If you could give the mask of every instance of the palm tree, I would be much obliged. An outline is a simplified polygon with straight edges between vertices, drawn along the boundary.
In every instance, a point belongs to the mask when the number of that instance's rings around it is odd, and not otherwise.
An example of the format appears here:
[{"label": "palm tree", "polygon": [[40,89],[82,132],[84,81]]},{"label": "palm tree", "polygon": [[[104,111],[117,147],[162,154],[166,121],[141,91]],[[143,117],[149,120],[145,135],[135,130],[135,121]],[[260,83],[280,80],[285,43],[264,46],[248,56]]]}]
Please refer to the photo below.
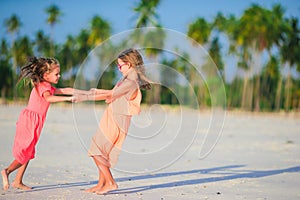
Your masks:
[{"label": "palm tree", "polygon": [[8,45],[6,41],[7,40],[2,39],[0,46],[0,84],[2,103],[4,103],[5,105],[6,101],[7,93],[12,85],[12,71],[10,65],[10,53]]},{"label": "palm tree", "polygon": [[18,33],[21,26],[22,25],[19,18],[16,14],[13,14],[11,17],[5,20],[5,25],[7,29],[7,30],[12,36],[12,45],[14,42],[15,38],[15,34]]},{"label": "palm tree", "polygon": [[54,47],[55,49],[54,40],[54,26],[58,21],[59,23],[59,18],[62,14],[58,6],[57,6],[53,4],[51,5],[45,9],[46,13],[48,14],[47,23],[50,25],[51,29],[50,39],[51,43],[51,56],[54,56],[55,54],[55,52]]},{"label": "palm tree", "polygon": [[139,2],[134,9],[135,12],[138,13],[138,18],[136,24],[136,28],[140,28],[150,26],[148,25],[157,26],[159,25],[158,20],[158,16],[156,12],[156,9],[160,2],[160,0],[140,0]]},{"label": "palm tree", "polygon": [[221,46],[218,37],[214,37],[212,40],[211,44],[209,48],[209,54],[212,59],[216,65],[216,66],[221,74],[224,80],[224,65],[221,54]]},{"label": "palm tree", "polygon": [[103,88],[112,88],[114,84],[115,79],[117,74],[115,62],[113,62],[112,58],[116,57],[116,52],[118,52],[118,45],[114,45],[113,42],[106,42],[100,46],[102,47],[95,50],[95,53],[100,61],[102,67],[100,68],[99,69],[98,73],[99,73],[101,77],[98,82],[98,87]]},{"label": "palm tree", "polygon": [[68,34],[67,39],[63,45],[62,46],[58,55],[58,58],[60,62],[62,74],[67,73],[67,74],[67,75],[62,77],[69,80],[69,85],[73,85],[75,75],[75,70],[74,65],[76,61],[75,56],[75,48],[76,42],[74,37]]},{"label": "palm tree", "polygon": [[[250,87],[245,87],[243,98],[242,102],[246,102],[246,98],[248,101],[247,105],[243,104],[244,108],[252,110],[253,108],[252,103],[254,99],[254,109],[259,112],[260,108],[260,86],[259,69],[261,65],[261,57],[264,50],[270,51],[274,44],[278,42],[280,33],[280,29],[278,23],[273,23],[281,20],[282,10],[280,6],[276,5],[272,10],[268,10],[261,7],[259,5],[253,4],[250,8],[246,9],[240,19],[235,31],[234,32],[233,37],[239,47],[241,47],[241,52],[243,53],[245,60],[241,62],[249,69],[246,71],[245,80],[245,86],[247,86],[247,82],[250,78],[254,78],[255,84],[251,81],[250,83]],[[273,14],[276,13],[277,15]]]},{"label": "palm tree", "polygon": [[[289,24],[284,18],[284,10],[281,5],[277,4],[273,6],[272,10],[272,14],[268,19],[268,23],[271,27],[267,28],[273,31],[269,31],[269,35],[268,37],[269,41],[273,41],[273,43],[276,47],[280,49],[284,43],[283,39],[284,35],[286,35],[289,25]],[[282,88],[282,74],[279,74],[277,81],[278,79],[278,81],[276,89],[275,101],[274,106],[274,110],[279,110],[281,106]],[[268,50],[270,57],[273,58],[271,55],[270,51]]]},{"label": "palm tree", "polygon": [[102,42],[106,39],[110,37],[111,33],[111,29],[110,25],[107,21],[103,19],[99,16],[94,16],[91,21],[90,26],[90,35],[88,39],[88,44],[93,47],[94,47]]},{"label": "palm tree", "polygon": [[[165,36],[164,32],[159,23],[159,18],[156,12],[156,10],[161,0],[140,0],[134,8],[134,10],[137,14],[136,28],[155,27],[155,28],[136,30],[132,36],[137,42],[144,46],[148,47],[150,48],[145,49],[146,55],[154,62],[152,63],[157,63],[158,56],[164,44],[164,40]],[[154,95],[152,96],[145,94],[147,101],[151,103],[160,103],[160,99],[161,87],[160,85],[154,85],[153,90]],[[161,72],[154,69],[155,72],[159,77]]]},{"label": "palm tree", "polygon": [[47,35],[43,34],[45,33],[41,30],[36,33],[34,44],[36,48],[36,53],[46,56],[50,56],[51,54],[51,43],[50,39]]},{"label": "palm tree", "polygon": [[189,25],[187,35],[191,38],[195,40],[195,42],[199,43],[201,45],[205,45],[209,41],[210,33],[211,35],[212,26],[203,18],[197,18],[196,20]]},{"label": "palm tree", "polygon": [[[17,56],[13,51],[13,47],[15,43],[15,35],[19,33],[19,30],[21,26],[22,25],[18,16],[14,14],[11,17],[5,20],[5,25],[7,29],[7,30],[11,35],[12,38],[11,43],[11,49],[12,59],[13,67],[12,65],[13,77],[13,85],[17,84],[16,83],[16,73],[17,63],[16,58],[17,60]],[[16,90],[13,90],[13,94],[14,100],[16,97]]]},{"label": "palm tree", "polygon": [[284,36],[284,42],[280,49],[281,53],[282,60],[286,65],[288,69],[287,71],[288,71],[286,78],[285,93],[285,109],[287,112],[290,108],[291,102],[291,93],[292,83],[293,85],[291,78],[291,68],[295,66],[295,65],[299,65],[300,61],[300,56],[299,58],[300,52],[300,29],[298,26],[298,19],[296,18],[292,18],[288,20],[289,25],[290,25],[288,30]]},{"label": "palm tree", "polygon": [[[17,67],[18,65],[17,71],[20,71],[20,67],[26,64],[28,60],[28,56],[29,57],[33,56],[33,52],[32,43],[28,37],[29,36],[24,36],[20,38],[19,37],[18,40],[16,40],[13,50],[15,53],[17,60],[16,58]],[[26,96],[27,97],[28,97],[30,92],[29,88],[26,87],[25,89],[20,87],[17,87],[19,93],[20,91],[21,93],[21,94]],[[23,86],[18,84],[17,86],[21,86]]]},{"label": "palm tree", "polygon": [[[212,29],[212,25],[209,23],[203,18],[197,18],[195,21],[190,24],[189,24],[188,28],[187,35],[194,40],[194,45],[200,44],[200,45],[204,46],[208,45],[208,44]],[[189,69],[189,79],[194,88],[194,90],[198,88],[198,92],[197,93],[199,102],[200,101],[204,101],[200,99],[207,99],[209,95],[207,93],[206,87],[203,81],[201,80],[196,83],[196,80],[195,75],[197,74],[194,68]],[[205,70],[208,70],[209,67],[205,67]]]},{"label": "palm tree", "polygon": [[280,78],[279,63],[279,59],[273,55],[272,55],[269,61],[264,68],[261,77],[261,103],[263,108],[265,109],[272,110],[276,109],[276,103],[275,99],[276,95],[276,91],[278,86],[278,81]]},{"label": "palm tree", "polygon": [[[232,36],[236,27],[238,23],[238,21],[234,15],[230,15],[227,17],[224,16],[223,13],[219,12],[216,16],[212,25],[213,27],[213,31],[214,31],[219,35],[225,36],[224,37],[224,38],[230,45],[228,49],[225,50],[227,51],[225,55],[226,56],[230,56],[235,55],[237,54],[237,50],[235,44],[234,38]],[[227,106],[232,107],[232,106],[236,107],[240,107],[241,101],[241,90],[241,85],[244,85],[239,83],[243,83],[241,79],[236,77],[234,81],[230,84],[228,85],[227,92],[227,103],[228,101]],[[224,66],[220,68],[219,66],[222,66],[222,64],[218,64],[219,59],[215,58],[212,60],[216,60],[216,64],[221,72],[224,72]],[[223,78],[225,81],[225,73],[223,73]],[[212,54],[214,53],[209,53]],[[242,63],[237,63],[240,64]]]},{"label": "palm tree", "polygon": [[78,64],[82,63],[88,54],[91,49],[91,47],[87,42],[90,36],[90,32],[88,30],[82,29],[76,38],[75,37],[76,45],[75,50],[74,54],[75,54],[74,58],[76,59],[74,64]]},{"label": "palm tree", "polygon": [[17,60],[17,66],[21,66],[27,63],[28,59],[28,57],[33,56],[33,52],[32,43],[29,38],[28,36],[24,36],[22,37],[21,37],[17,40],[16,41],[14,46],[13,49],[17,57],[16,62]]},{"label": "palm tree", "polygon": [[[91,48],[87,41],[90,35],[90,33],[89,31],[85,29],[81,29],[81,30],[78,35],[74,37],[75,44],[74,45],[74,51],[72,52],[73,56],[73,67],[76,73],[79,68],[79,67],[84,61],[86,59]],[[74,81],[74,84],[77,84],[77,87],[83,86],[81,87],[85,88],[90,88],[90,86],[85,84],[86,83],[85,78],[84,76],[78,76],[77,74],[76,83]],[[80,85],[83,84],[84,84],[84,85]],[[78,80],[78,84],[77,82]]]},{"label": "palm tree", "polygon": [[[260,39],[265,40],[264,31],[261,27],[264,26],[263,17],[262,19],[264,10],[260,6],[256,5],[252,5],[251,7],[245,10],[235,31],[233,36],[238,45],[242,47],[241,49],[242,55],[243,60],[241,60],[239,66],[247,70],[245,71],[244,84],[242,100],[242,107],[249,110],[252,110],[253,104],[252,105],[253,99],[253,89],[254,85],[252,81],[248,81],[258,72],[254,72],[258,67],[259,63],[255,63],[255,61],[260,61],[260,57],[259,51],[262,51],[264,49],[260,45],[264,42],[258,40]],[[259,96],[257,93],[257,99]]]}]

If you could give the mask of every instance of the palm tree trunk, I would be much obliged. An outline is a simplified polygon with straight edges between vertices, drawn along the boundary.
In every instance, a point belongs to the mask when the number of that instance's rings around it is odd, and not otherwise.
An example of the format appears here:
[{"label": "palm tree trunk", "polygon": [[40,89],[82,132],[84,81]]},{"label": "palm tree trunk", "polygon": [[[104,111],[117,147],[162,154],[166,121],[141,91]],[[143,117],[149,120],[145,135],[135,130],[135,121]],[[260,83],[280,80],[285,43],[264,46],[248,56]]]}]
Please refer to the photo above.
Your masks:
[{"label": "palm tree trunk", "polygon": [[244,76],[243,89],[242,98],[241,107],[242,109],[246,109],[247,101],[247,91],[249,78],[248,80],[248,74],[246,74],[245,78]]},{"label": "palm tree trunk", "polygon": [[14,52],[13,54],[13,59],[12,57],[13,61],[13,66],[12,66],[13,68],[12,73],[13,89],[13,99],[16,100],[17,98],[17,91],[16,87],[17,77],[16,70],[17,72],[17,65],[16,56]]},{"label": "palm tree trunk", "polygon": [[290,92],[291,86],[292,82],[291,84],[291,79],[290,68],[288,68],[288,73],[286,81],[287,81],[285,87],[286,85],[285,90],[285,95],[286,93],[285,100],[285,111],[288,112],[290,108],[290,100],[291,96]]},{"label": "palm tree trunk", "polygon": [[154,91],[154,96],[152,97],[154,97],[152,101],[153,103],[158,104],[160,103],[160,99],[161,87],[158,83],[156,86],[155,84]]},{"label": "palm tree trunk", "polygon": [[[208,106],[206,100],[206,96],[205,94],[206,90],[205,85],[204,85],[202,80],[199,80],[198,88],[197,92],[196,96],[197,94],[197,99],[200,105],[202,104],[205,108],[206,107]],[[193,87],[193,90],[190,91],[190,104],[194,101],[191,97],[193,97],[196,90],[194,89],[197,87]]]},{"label": "palm tree trunk", "polygon": [[16,56],[17,56],[14,49],[15,47],[14,48],[15,41],[15,37],[13,33],[12,36],[12,42],[11,46],[12,60],[12,76],[13,92],[13,100],[16,100],[17,96],[17,92],[15,87],[16,85],[16,78],[17,80],[16,74],[17,64],[17,60]]},{"label": "palm tree trunk", "polygon": [[256,93],[255,98],[255,111],[258,111],[256,112],[260,111],[260,79],[259,74],[256,78],[255,91],[255,95]]},{"label": "palm tree trunk", "polygon": [[276,94],[275,107],[276,111],[279,111],[281,107],[281,99],[282,83],[282,76],[280,75],[278,82],[278,84]]},{"label": "palm tree trunk", "polygon": [[250,80],[249,82],[248,91],[247,104],[247,108],[249,111],[253,111],[253,93],[254,87],[253,80]]},{"label": "palm tree trunk", "polygon": [[[161,101],[161,84],[156,84],[153,88],[153,94],[154,92],[153,98],[151,102],[152,103],[159,104]],[[159,78],[159,82],[161,82],[161,76],[162,76],[160,68],[154,68],[155,72]],[[158,56],[153,56],[152,58],[154,61],[154,63],[159,63],[158,60],[159,59]]]},{"label": "palm tree trunk", "polygon": [[2,87],[1,92],[1,94],[2,102],[0,103],[5,104],[7,103],[6,98],[6,87],[4,87],[6,86]]},{"label": "palm tree trunk", "polygon": [[50,41],[50,46],[51,44],[50,49],[50,56],[53,57],[55,56],[54,45],[54,27],[52,24],[51,26]]},{"label": "palm tree trunk", "polygon": [[[260,78],[260,73],[258,73],[257,76],[254,76],[253,82],[253,86],[254,94],[253,92],[254,102],[254,111],[260,111]],[[252,61],[254,70],[256,71],[261,65],[261,54],[259,50],[255,50],[255,48],[253,53],[255,61]],[[255,85],[254,83],[255,80]]]}]

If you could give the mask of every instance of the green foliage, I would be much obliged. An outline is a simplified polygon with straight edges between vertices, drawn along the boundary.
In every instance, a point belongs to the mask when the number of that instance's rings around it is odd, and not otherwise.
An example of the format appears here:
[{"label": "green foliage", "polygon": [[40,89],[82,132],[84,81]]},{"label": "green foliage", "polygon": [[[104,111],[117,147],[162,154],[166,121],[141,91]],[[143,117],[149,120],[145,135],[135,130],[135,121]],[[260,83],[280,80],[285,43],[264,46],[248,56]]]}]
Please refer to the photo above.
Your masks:
[{"label": "green foliage", "polygon": [[[300,71],[300,32],[298,19],[293,17],[287,19],[284,9],[280,4],[275,4],[270,10],[254,3],[245,10],[239,18],[233,15],[226,16],[219,12],[211,22],[199,16],[188,25],[187,35],[196,42],[206,47],[210,57],[200,68],[207,77],[204,81],[198,74],[196,69],[188,61],[190,56],[185,52],[180,52],[180,48],[174,49],[181,57],[174,56],[167,59],[163,56],[164,52],[160,50],[164,48],[165,36],[163,29],[154,29],[144,33],[138,29],[131,35],[129,40],[119,44],[108,44],[103,52],[96,52],[99,59],[107,67],[98,81],[98,87],[111,89],[116,81],[117,75],[116,66],[108,59],[125,46],[138,44],[149,48],[145,50],[145,56],[151,61],[160,63],[171,68],[188,79],[190,85],[179,83],[176,73],[172,74],[172,70],[159,70],[160,75],[165,77],[163,85],[154,85],[150,91],[143,91],[143,103],[157,103],[179,105],[209,107],[213,105],[219,105],[224,108],[239,108],[252,110],[273,111],[283,109],[287,111],[300,109],[300,83],[299,78],[295,78],[290,72],[294,70]],[[73,86],[79,66],[83,63],[90,51],[110,37],[112,30],[110,23],[103,18],[97,15],[91,18],[89,25],[86,29],[81,29],[77,35],[69,35],[62,44],[58,44],[53,41],[53,27],[63,16],[59,6],[51,5],[45,10],[48,17],[46,22],[52,27],[52,31],[49,35],[41,30],[31,40],[28,36],[17,34],[22,24],[19,18],[16,14],[4,20],[4,25],[11,38],[10,43],[2,38],[0,57],[0,87],[2,99],[15,98],[15,91],[19,98],[28,98],[31,87],[25,86],[25,82],[21,82],[16,86],[16,82],[20,67],[26,63],[28,57],[33,55],[42,56],[54,56],[60,61],[63,77],[57,86]],[[161,0],[138,0],[134,6],[133,10],[136,14],[136,28],[153,26],[160,27],[159,18],[156,12]],[[242,73],[237,75],[232,82],[224,82],[226,94],[226,105],[223,105],[222,88],[217,86],[224,85],[212,75],[218,74],[225,80],[226,63],[224,61],[227,54],[234,55],[238,60],[235,64]],[[220,41],[220,34],[225,35],[229,42],[229,48],[225,50]],[[267,63],[260,62],[258,67],[256,61],[267,53]],[[283,77],[281,69],[284,65],[289,73]],[[215,72],[215,67],[211,65],[212,60],[220,72]],[[217,98],[211,98],[211,89]],[[128,41],[134,41],[134,44],[129,44]],[[86,85],[87,89],[90,83]]]},{"label": "green foliage", "polygon": [[198,43],[200,44],[204,44],[209,41],[208,40],[211,33],[212,27],[204,18],[197,18],[195,22],[190,24],[188,30],[187,35],[193,39]]},{"label": "green foliage", "polygon": [[59,18],[62,14],[58,6],[57,6],[53,4],[51,5],[45,9],[46,13],[48,14],[47,23],[51,25],[52,27],[55,23],[59,22]]},{"label": "green foliage", "polygon": [[12,80],[12,70],[10,66],[10,55],[9,48],[6,41],[3,39],[2,38],[0,49],[0,83],[1,97],[5,99],[6,98],[7,98],[8,93],[13,81]]},{"label": "green foliage", "polygon": [[156,13],[156,7],[159,5],[160,1],[161,0],[140,0],[136,5],[133,10],[137,13],[137,17],[136,28],[140,28],[145,27],[152,25],[153,26],[157,26],[159,25],[158,20],[158,16]]}]

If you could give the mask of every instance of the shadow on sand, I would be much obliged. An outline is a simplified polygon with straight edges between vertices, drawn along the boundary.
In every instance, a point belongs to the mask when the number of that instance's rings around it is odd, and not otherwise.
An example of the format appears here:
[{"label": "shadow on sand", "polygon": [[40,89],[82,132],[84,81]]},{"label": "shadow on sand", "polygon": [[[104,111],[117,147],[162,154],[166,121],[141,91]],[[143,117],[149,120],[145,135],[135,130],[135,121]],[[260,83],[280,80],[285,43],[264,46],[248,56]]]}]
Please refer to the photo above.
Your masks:
[{"label": "shadow on sand", "polygon": [[[151,182],[147,185],[135,187],[119,189],[110,192],[109,194],[133,193],[161,188],[169,188],[183,186],[201,184],[222,181],[238,179],[249,178],[257,178],[271,176],[280,174],[285,173],[294,173],[300,171],[300,166],[298,166],[282,169],[256,171],[258,170],[240,170],[236,168],[246,167],[243,165],[228,165],[230,166],[217,167],[213,168],[203,169],[184,171],[174,172],[160,173],[149,175],[140,175],[128,177],[116,178],[116,182],[120,182],[140,180],[167,177],[185,175],[194,174],[193,176],[198,178],[194,179],[178,181],[169,182],[156,184],[151,184]],[[61,184],[57,184],[33,187],[33,190],[27,191],[19,191],[22,192],[32,192],[46,190],[61,188],[65,188],[83,186],[87,186],[97,184],[97,181],[92,181],[90,182],[80,182]],[[201,178],[201,174],[212,174],[214,177],[206,178]],[[220,176],[215,177],[219,174]]]}]

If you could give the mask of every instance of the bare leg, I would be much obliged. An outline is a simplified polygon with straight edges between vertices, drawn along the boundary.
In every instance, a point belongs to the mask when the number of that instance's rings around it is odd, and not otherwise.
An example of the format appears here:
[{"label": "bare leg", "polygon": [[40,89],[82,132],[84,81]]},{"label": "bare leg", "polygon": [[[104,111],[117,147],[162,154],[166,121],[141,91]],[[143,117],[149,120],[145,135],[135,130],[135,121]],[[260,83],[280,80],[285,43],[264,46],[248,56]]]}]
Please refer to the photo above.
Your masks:
[{"label": "bare leg", "polygon": [[15,188],[23,190],[31,190],[32,188],[23,184],[23,176],[28,165],[29,161],[28,162],[24,164],[19,168],[16,176],[15,179],[12,184],[12,187]]},{"label": "bare leg", "polygon": [[3,169],[1,172],[3,184],[3,188],[6,192],[7,189],[8,191],[9,185],[8,175],[6,169]]},{"label": "bare leg", "polygon": [[23,165],[16,160],[14,160],[9,166],[9,167],[1,171],[2,178],[3,182],[3,189],[6,191],[9,187],[9,174],[17,169]]},{"label": "bare leg", "polygon": [[87,192],[93,193],[101,189],[104,184],[105,180],[104,181],[104,176],[99,167],[98,168],[99,164],[99,162],[94,156],[93,158],[95,163],[98,169],[99,176],[98,183],[97,185],[93,187],[86,190],[84,191]]},{"label": "bare leg", "polygon": [[98,194],[104,194],[110,191],[117,189],[118,187],[114,179],[113,178],[109,167],[105,165],[101,164],[100,163],[99,167],[103,175],[104,175],[105,181],[103,187],[99,190],[95,192]]}]

